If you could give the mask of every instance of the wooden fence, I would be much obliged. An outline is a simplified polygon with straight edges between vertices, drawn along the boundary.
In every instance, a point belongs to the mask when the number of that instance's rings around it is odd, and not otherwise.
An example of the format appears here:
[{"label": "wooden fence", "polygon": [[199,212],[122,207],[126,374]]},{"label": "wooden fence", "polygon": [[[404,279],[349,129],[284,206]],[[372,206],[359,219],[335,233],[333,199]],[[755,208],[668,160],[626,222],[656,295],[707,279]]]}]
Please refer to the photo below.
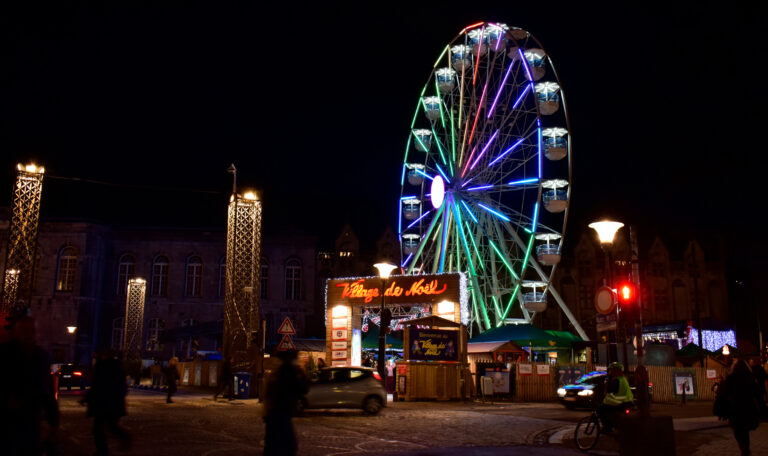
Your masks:
[{"label": "wooden fence", "polygon": [[[650,381],[652,385],[653,402],[678,402],[682,400],[681,390],[675,385],[689,381],[687,399],[696,400],[714,400],[714,393],[712,389],[715,380],[712,376],[726,375],[726,369],[719,364],[709,365],[708,369],[696,367],[652,366],[647,366]],[[513,401],[537,402],[557,400],[558,376],[559,366],[552,366],[544,364],[523,364],[530,367],[530,375],[524,366],[521,373],[520,365],[513,365],[511,376],[514,383],[511,387]],[[583,374],[588,372],[587,365],[578,366]],[[630,376],[634,375],[634,366],[630,366]],[[545,375],[539,374],[549,368],[549,372]],[[710,377],[706,374],[710,370]]]},{"label": "wooden fence", "polygon": [[676,402],[682,400],[682,395],[677,394],[680,390],[676,388],[676,383],[684,383],[686,378],[694,380],[690,386],[693,391],[693,395],[688,395],[688,398],[696,400],[714,400],[714,394],[712,387],[715,381],[713,378],[707,378],[707,370],[714,371],[715,375],[726,376],[726,370],[724,366],[712,363],[708,369],[696,367],[652,366],[647,366],[649,376],[649,380],[652,384],[653,402]]}]

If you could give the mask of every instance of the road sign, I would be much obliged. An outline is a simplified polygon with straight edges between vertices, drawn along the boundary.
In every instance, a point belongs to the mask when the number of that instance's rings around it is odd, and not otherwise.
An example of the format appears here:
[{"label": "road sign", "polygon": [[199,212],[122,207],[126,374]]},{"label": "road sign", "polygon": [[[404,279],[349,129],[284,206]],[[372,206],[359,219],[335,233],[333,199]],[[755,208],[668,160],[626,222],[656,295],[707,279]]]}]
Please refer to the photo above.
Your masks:
[{"label": "road sign", "polygon": [[295,329],[289,317],[286,317],[280,327],[277,334],[293,335],[297,334],[296,333]]},{"label": "road sign", "polygon": [[595,295],[595,305],[596,309],[600,314],[607,315],[616,312],[617,298],[616,293],[610,287],[604,286],[598,289]]},{"label": "road sign", "polygon": [[290,335],[286,334],[285,334],[282,339],[280,343],[278,344],[277,349],[278,351],[295,350],[296,350],[296,348],[294,344]]},{"label": "road sign", "polygon": [[617,318],[615,313],[611,314],[605,315],[600,314],[596,315],[596,328],[598,332],[612,331],[616,330],[616,322]]}]

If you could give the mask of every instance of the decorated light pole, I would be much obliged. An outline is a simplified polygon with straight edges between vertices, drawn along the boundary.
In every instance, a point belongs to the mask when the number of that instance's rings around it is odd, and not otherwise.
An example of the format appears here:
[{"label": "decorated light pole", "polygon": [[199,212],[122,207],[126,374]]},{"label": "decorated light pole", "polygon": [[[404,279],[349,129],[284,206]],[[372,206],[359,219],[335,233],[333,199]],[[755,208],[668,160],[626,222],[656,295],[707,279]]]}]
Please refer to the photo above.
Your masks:
[{"label": "decorated light pole", "polygon": [[[260,361],[263,356],[263,349],[260,336],[261,316],[259,302],[260,288],[261,229],[262,207],[261,202],[253,191],[238,195],[234,186],[228,209],[227,234],[225,302],[224,313],[224,329],[223,352],[225,357],[234,356],[236,364],[248,364],[260,371]],[[235,170],[233,165],[229,170],[234,174]]]},{"label": "decorated light pole", "polygon": [[17,176],[14,186],[7,252],[5,267],[3,291],[3,310],[8,311],[15,306],[29,307],[31,294],[32,276],[36,254],[36,249],[43,178],[45,169],[32,164],[25,165],[17,164]]},{"label": "decorated light pole", "polygon": [[378,271],[382,282],[381,295],[381,307],[379,316],[380,320],[379,329],[379,340],[378,361],[377,365],[379,374],[385,386],[387,385],[386,352],[386,332],[388,328],[390,320],[388,312],[385,306],[385,294],[387,282],[391,273],[397,266],[384,262],[373,265]]},{"label": "decorated light pole", "polygon": [[123,335],[123,357],[129,374],[134,376],[138,374],[137,369],[140,369],[142,346],[142,341],[143,323],[146,289],[146,280],[142,278],[131,278],[128,283],[126,302],[125,321]]}]

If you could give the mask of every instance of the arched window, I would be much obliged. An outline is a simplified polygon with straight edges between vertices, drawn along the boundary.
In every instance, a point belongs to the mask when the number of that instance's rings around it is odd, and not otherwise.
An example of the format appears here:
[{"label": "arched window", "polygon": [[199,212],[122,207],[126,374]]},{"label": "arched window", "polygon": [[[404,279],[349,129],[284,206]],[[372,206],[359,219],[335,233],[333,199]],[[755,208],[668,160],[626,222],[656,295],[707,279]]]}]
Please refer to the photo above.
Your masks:
[{"label": "arched window", "polygon": [[158,256],[154,260],[152,268],[152,274],[151,295],[162,297],[167,296],[168,280],[168,272],[169,262],[167,257],[163,256]]},{"label": "arched window", "polygon": [[124,325],[124,318],[121,317],[113,319],[112,326],[111,348],[115,350],[122,350],[123,337]]},{"label": "arched window", "polygon": [[224,257],[219,260],[219,269],[218,267],[219,272],[218,277],[219,277],[218,288],[218,296],[222,298],[225,294],[226,280],[226,260]]},{"label": "arched window", "polygon": [[261,262],[260,271],[260,299],[268,299],[269,268],[269,263],[266,258],[262,258]]},{"label": "arched window", "polygon": [[202,270],[203,265],[201,257],[197,256],[192,256],[187,260],[186,271],[185,295],[189,297],[201,297]]},{"label": "arched window", "polygon": [[165,321],[159,318],[154,318],[149,320],[148,330],[147,345],[147,351],[161,351],[163,347],[160,340],[163,330],[165,326]]},{"label": "arched window", "polygon": [[73,247],[69,246],[62,249],[59,254],[56,287],[56,291],[74,291],[75,277],[77,265],[77,250]]},{"label": "arched window", "polygon": [[289,300],[297,300],[301,299],[301,266],[299,261],[295,259],[292,259],[286,262],[285,277],[285,298]]},{"label": "arched window", "polygon": [[135,259],[133,255],[125,254],[120,257],[118,264],[117,284],[116,293],[119,296],[125,296],[127,291],[127,285],[129,280],[135,276]]}]

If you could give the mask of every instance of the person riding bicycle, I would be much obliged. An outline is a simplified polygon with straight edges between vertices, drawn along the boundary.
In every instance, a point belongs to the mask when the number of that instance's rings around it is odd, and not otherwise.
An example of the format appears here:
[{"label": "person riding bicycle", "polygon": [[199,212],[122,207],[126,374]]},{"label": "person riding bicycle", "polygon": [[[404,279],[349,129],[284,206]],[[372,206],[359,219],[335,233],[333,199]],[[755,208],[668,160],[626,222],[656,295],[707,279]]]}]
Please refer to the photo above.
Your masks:
[{"label": "person riding bicycle", "polygon": [[624,367],[621,363],[615,362],[608,365],[608,381],[606,387],[606,393],[600,406],[598,412],[604,424],[604,432],[610,432],[612,428],[612,422],[613,418],[624,412],[628,406],[632,406],[634,402],[634,398],[627,379],[623,374]]}]

